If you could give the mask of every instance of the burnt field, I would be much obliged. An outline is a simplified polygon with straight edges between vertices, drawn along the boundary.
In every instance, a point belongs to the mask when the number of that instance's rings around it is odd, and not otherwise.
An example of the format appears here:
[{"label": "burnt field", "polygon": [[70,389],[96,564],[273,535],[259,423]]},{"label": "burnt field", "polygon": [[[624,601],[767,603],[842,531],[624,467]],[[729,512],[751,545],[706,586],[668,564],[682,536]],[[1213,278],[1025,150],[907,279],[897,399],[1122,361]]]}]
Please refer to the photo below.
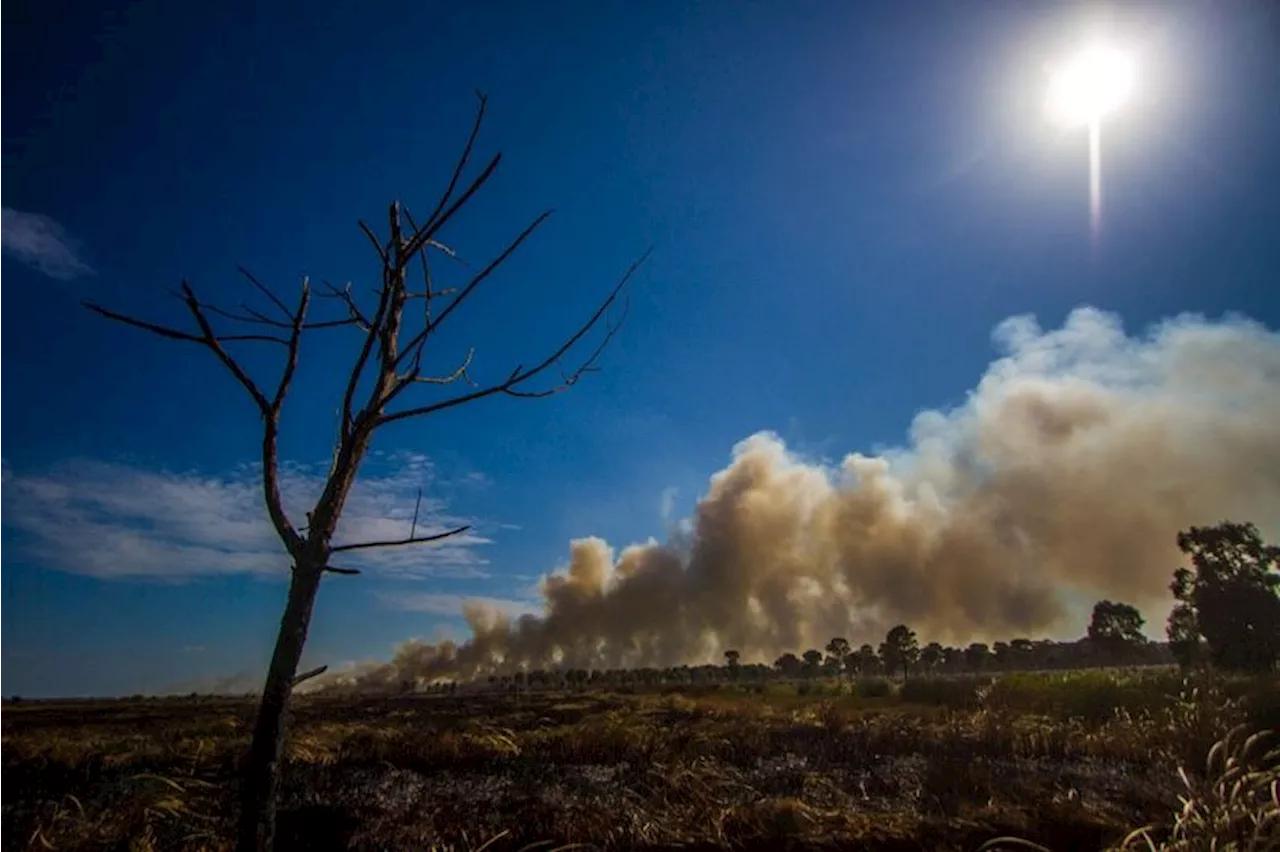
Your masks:
[{"label": "burnt field", "polygon": [[[1170,673],[1094,673],[922,679],[899,684],[774,684],[750,691],[730,684],[647,693],[505,692],[384,698],[298,698],[293,711],[280,816],[281,849],[553,849],[576,843],[595,849],[756,848],[839,849],[975,849],[995,837],[1013,835],[1059,849],[1116,847],[1132,829],[1152,824],[1155,844],[1209,830],[1277,841],[1280,813],[1274,802],[1275,757],[1259,739],[1246,746],[1244,733],[1275,723],[1275,685],[1257,681],[1186,683]],[[9,703],[3,711],[3,845],[5,849],[228,849],[235,812],[236,775],[255,705],[244,699],[186,698],[121,701]],[[1239,725],[1239,732],[1206,770],[1205,755],[1214,743]],[[1233,770],[1247,781],[1229,790],[1213,783]],[[1190,797],[1200,814],[1184,812],[1179,795]]]}]

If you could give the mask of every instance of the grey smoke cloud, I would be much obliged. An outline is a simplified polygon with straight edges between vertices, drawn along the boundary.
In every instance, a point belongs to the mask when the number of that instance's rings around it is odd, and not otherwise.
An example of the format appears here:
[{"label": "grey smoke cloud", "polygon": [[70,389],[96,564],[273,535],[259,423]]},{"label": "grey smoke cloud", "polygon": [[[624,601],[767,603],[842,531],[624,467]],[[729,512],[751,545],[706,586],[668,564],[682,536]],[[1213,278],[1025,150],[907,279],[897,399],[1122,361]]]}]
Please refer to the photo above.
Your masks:
[{"label": "grey smoke cloud", "polygon": [[734,447],[730,464],[712,477],[689,522],[670,541],[632,545],[619,553],[597,537],[572,541],[568,568],[543,578],[540,614],[516,616],[476,602],[463,607],[474,636],[463,643],[407,641],[386,664],[366,666],[326,682],[373,688],[415,678],[462,677],[523,667],[608,667],[708,662],[732,646],[749,659],[771,660],[781,651],[820,647],[834,634],[868,642],[903,621],[931,640],[957,642],[1031,635],[1062,627],[1072,596],[1097,595],[1167,610],[1169,577],[1180,561],[1174,539],[1178,529],[1228,518],[1253,521],[1274,536],[1280,511],[1280,335],[1240,316],[1215,321],[1187,314],[1130,337],[1115,315],[1080,307],[1057,330],[1042,330],[1029,315],[1007,319],[992,334],[1000,353],[961,406],[949,411],[923,411],[914,419],[906,446],[874,456],[852,453],[832,467],[798,458],[774,434],[756,433]]}]

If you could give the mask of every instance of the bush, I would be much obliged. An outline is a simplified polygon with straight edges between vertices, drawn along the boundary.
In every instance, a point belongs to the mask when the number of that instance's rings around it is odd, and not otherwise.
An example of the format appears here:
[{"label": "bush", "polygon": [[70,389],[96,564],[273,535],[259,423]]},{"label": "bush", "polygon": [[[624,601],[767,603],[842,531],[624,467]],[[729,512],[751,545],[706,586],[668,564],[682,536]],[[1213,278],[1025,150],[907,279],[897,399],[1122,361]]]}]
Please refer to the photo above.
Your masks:
[{"label": "bush", "polygon": [[899,696],[903,701],[920,705],[944,707],[952,709],[973,709],[979,705],[979,689],[991,683],[991,678],[973,677],[922,677],[909,679],[903,683],[899,691]]},{"label": "bush", "polygon": [[1256,729],[1280,731],[1280,679],[1272,677],[1256,681],[1250,690],[1244,697],[1244,706],[1249,723]]},{"label": "bush", "polygon": [[872,699],[889,697],[892,693],[892,686],[887,678],[863,678],[855,681],[853,694],[859,697]]},{"label": "bush", "polygon": [[1099,724],[1114,718],[1118,711],[1136,713],[1161,710],[1172,704],[1180,688],[1180,679],[1163,672],[1158,675],[1133,674],[1124,675],[1099,671],[1052,673],[1017,673],[995,679],[981,701],[985,708],[1079,719],[1089,723]]}]

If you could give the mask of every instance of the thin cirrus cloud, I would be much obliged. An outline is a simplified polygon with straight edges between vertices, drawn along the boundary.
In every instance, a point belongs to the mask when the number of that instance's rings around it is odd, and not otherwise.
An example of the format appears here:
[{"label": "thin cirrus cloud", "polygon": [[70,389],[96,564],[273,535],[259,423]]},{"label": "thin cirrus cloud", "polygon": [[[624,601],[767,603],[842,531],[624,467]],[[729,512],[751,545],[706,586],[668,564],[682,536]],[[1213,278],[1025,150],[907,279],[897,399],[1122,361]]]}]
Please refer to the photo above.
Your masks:
[{"label": "thin cirrus cloud", "polygon": [[[108,579],[147,579],[170,581],[229,574],[282,575],[289,563],[266,516],[261,495],[260,466],[248,464],[222,475],[154,470],[129,464],[74,458],[37,473],[15,473],[6,465],[3,473],[4,527],[21,535],[18,550],[47,568]],[[444,500],[424,495],[415,529],[412,518],[418,492],[435,479],[429,460],[420,455],[400,454],[371,460],[387,472],[365,474],[353,487],[334,543],[405,539],[413,528],[416,535],[428,535],[471,523],[473,529],[439,543],[353,551],[334,563],[394,579],[437,577],[468,579],[489,577],[481,547],[491,540],[476,532],[477,521],[450,513]],[[300,525],[322,487],[325,470],[321,465],[282,464],[280,489],[292,522]]]},{"label": "thin cirrus cloud", "polygon": [[93,274],[93,269],[81,258],[77,244],[57,221],[45,215],[4,207],[0,213],[0,242],[4,253],[54,279],[66,281]]}]

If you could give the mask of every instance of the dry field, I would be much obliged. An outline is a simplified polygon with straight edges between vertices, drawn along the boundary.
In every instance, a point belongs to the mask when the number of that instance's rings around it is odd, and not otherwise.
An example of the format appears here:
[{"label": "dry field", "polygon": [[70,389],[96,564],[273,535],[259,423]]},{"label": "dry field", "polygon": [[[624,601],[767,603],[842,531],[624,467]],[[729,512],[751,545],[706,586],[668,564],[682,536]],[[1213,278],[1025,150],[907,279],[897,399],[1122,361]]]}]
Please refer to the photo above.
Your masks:
[{"label": "dry field", "polygon": [[[977,849],[990,839],[1011,834],[1056,849],[1097,849],[1121,844],[1132,829],[1152,824],[1151,844],[1191,849],[1206,835],[1249,837],[1280,848],[1280,806],[1274,802],[1277,758],[1260,739],[1244,743],[1249,728],[1276,724],[1276,686],[1268,681],[1183,684],[1174,674],[1095,673],[911,680],[907,685],[807,685],[773,684],[748,690],[728,685],[638,694],[575,692],[298,700],[293,716],[279,828],[281,849],[366,849],[549,850],[577,843],[593,849]],[[3,849],[106,850],[225,850],[234,816],[236,767],[246,746],[253,705],[244,699],[189,699],[8,703],[3,710]],[[1239,724],[1240,730],[1205,772],[1205,756],[1213,743]],[[1130,846],[1147,850],[1147,839],[1134,837]]]}]

